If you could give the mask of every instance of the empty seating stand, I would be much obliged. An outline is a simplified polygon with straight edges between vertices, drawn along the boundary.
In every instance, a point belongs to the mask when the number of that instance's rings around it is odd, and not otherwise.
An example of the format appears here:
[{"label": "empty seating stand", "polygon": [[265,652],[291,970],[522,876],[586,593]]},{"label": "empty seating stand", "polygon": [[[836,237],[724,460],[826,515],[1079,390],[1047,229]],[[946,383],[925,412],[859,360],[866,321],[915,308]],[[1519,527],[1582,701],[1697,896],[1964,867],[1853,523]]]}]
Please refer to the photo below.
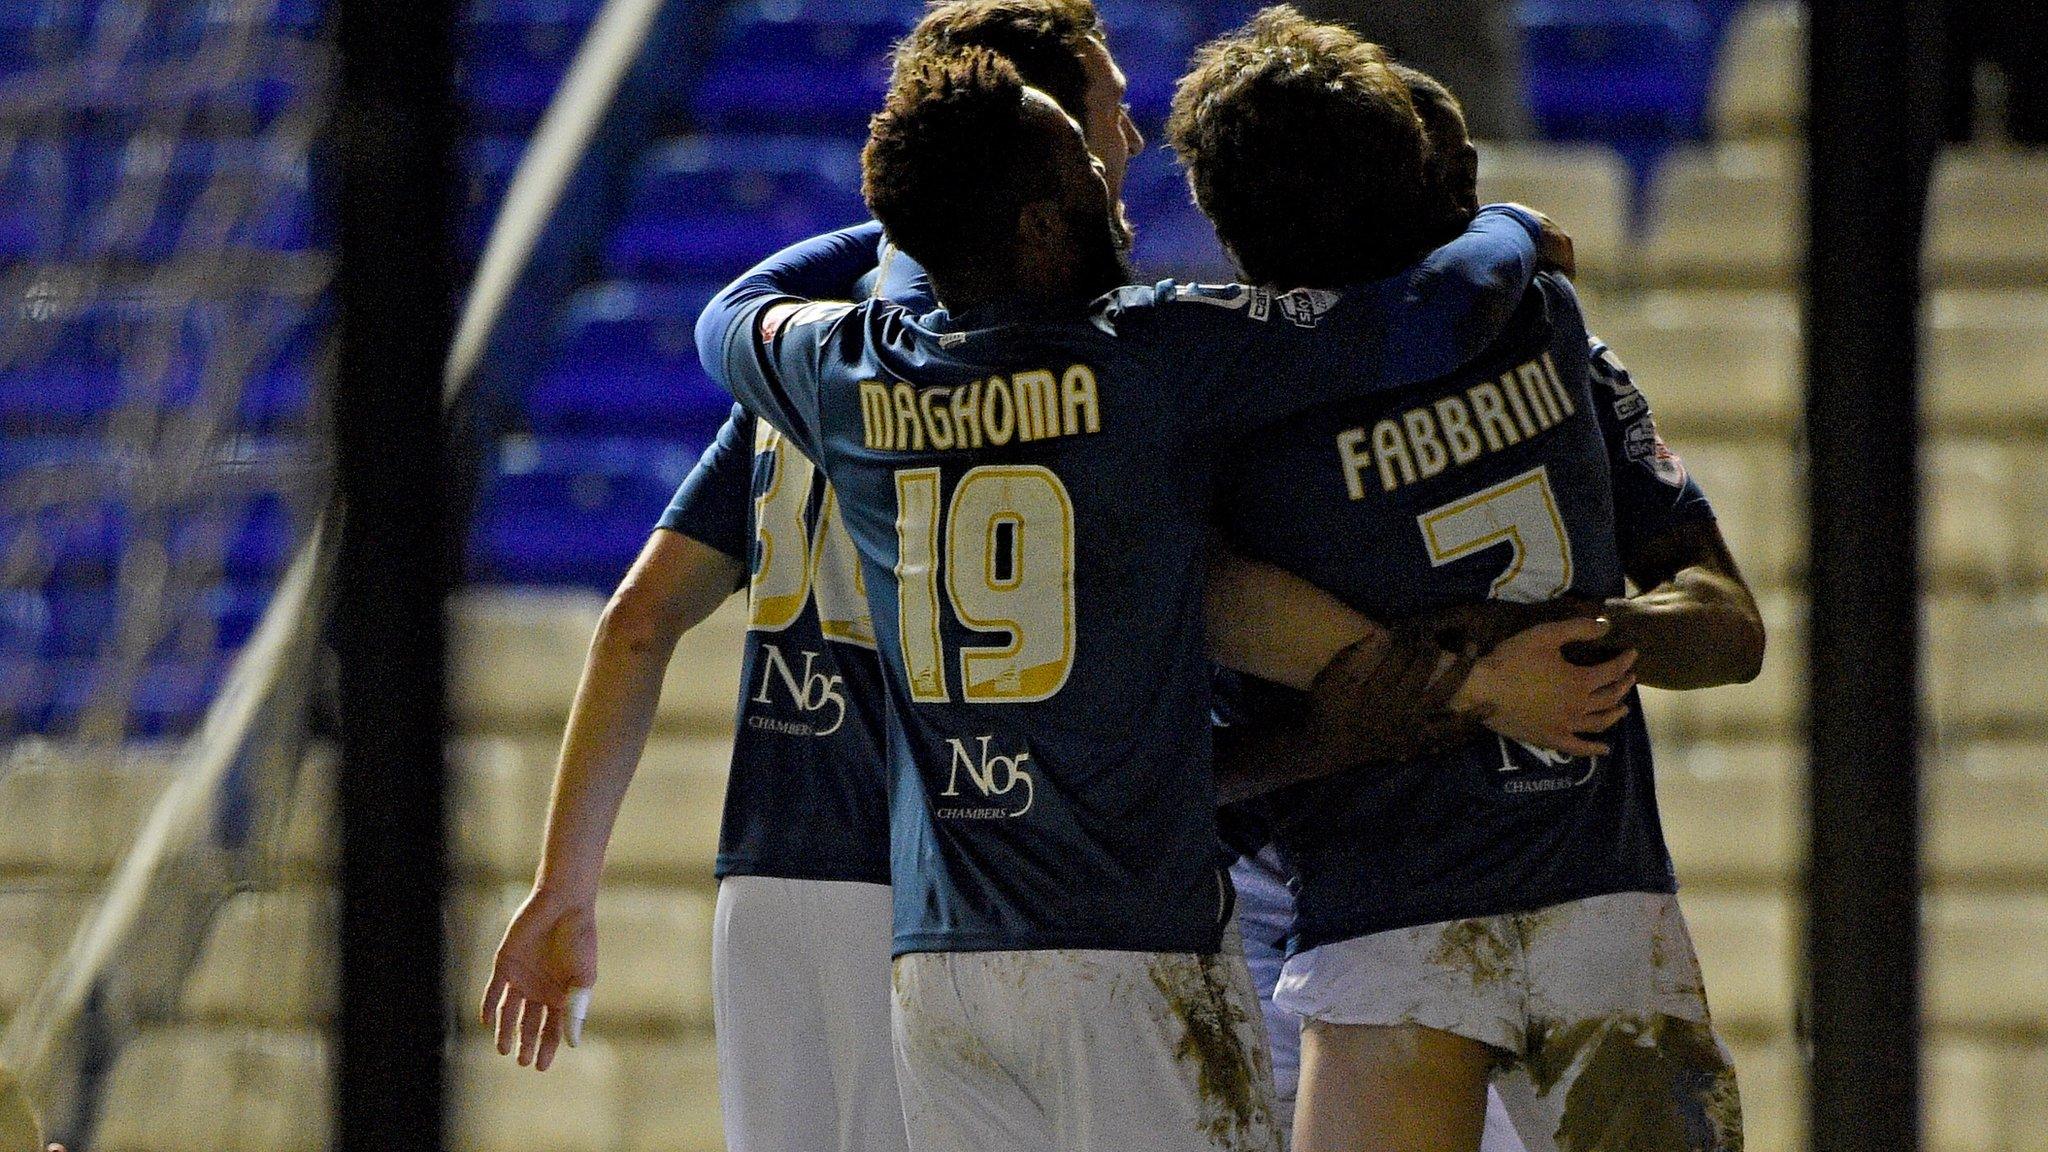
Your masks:
[{"label": "empty seating stand", "polygon": [[94,1147],[116,1152],[323,1152],[329,1145],[328,1100],[315,1086],[327,1083],[326,1043],[314,1033],[196,1028],[177,1028],[143,1034],[125,1046],[107,1084]]},{"label": "empty seating stand", "polygon": [[1170,277],[1199,282],[1226,282],[1238,279],[1207,218],[1196,207],[1184,172],[1164,148],[1153,146],[1136,156],[1127,169],[1124,187],[1125,206],[1136,227],[1134,259],[1142,279]]},{"label": "empty seating stand", "polygon": [[1631,273],[1629,242],[1634,180],[1627,165],[1615,151],[1600,145],[1551,145],[1486,143],[1480,147],[1480,193],[1482,202],[1511,201],[1538,207],[1572,235],[1580,277],[1596,282],[1611,280]]},{"label": "empty seating stand", "polygon": [[693,332],[698,313],[721,284],[703,281],[689,284],[610,282],[587,287],[570,301],[559,324],[551,359],[526,396],[527,425],[537,434],[665,436],[702,443],[721,426],[733,406],[729,393],[705,376],[698,361]]},{"label": "empty seating stand", "polygon": [[458,32],[459,55],[458,92],[475,125],[490,131],[526,133],[538,122],[601,5],[600,0],[473,0],[466,10]]},{"label": "empty seating stand", "polygon": [[1804,5],[1796,0],[1754,0],[1740,9],[1726,29],[1713,84],[1711,118],[1715,136],[1720,139],[1796,136],[1804,127],[1806,95],[1806,17]]},{"label": "empty seating stand", "polygon": [[1797,273],[1804,237],[1801,146],[1792,142],[1756,141],[1680,149],[1663,161],[1652,180],[1644,219],[1647,273],[1653,282],[1779,286],[1790,284]]},{"label": "empty seating stand", "polygon": [[1518,6],[1531,111],[1543,135],[1554,140],[1599,140],[1617,149],[1641,169],[1673,142],[1701,138],[1712,67],[1712,31],[1696,4],[1679,0],[1524,0]]},{"label": "empty seating stand", "polygon": [[909,0],[797,0],[793,2],[743,1],[729,5],[715,35],[717,46],[689,105],[696,122],[708,128],[729,131],[858,135],[882,99],[892,45],[914,24],[922,8]]},{"label": "empty seating stand", "polygon": [[[700,45],[702,82],[662,110],[664,138],[618,173],[614,221],[576,293],[533,322],[548,340],[513,434],[492,456],[474,539],[478,586],[453,601],[451,854],[456,885],[448,913],[458,1147],[704,1152],[720,1148],[709,1004],[710,881],[746,614],[738,597],[684,641],[613,839],[600,914],[603,972],[585,1044],[540,1078],[493,1054],[471,1014],[496,944],[532,873],[562,722],[605,599],[730,402],[697,367],[691,326],[709,293],[780,244],[864,219],[857,152],[895,41],[922,10],[914,0],[744,0],[727,6]],[[1702,692],[1642,694],[1658,742],[1658,795],[1718,1020],[1736,1051],[1752,1147],[1792,1147],[1804,1129],[1802,1067],[1792,1026],[1805,832],[1803,459],[1800,452],[1801,8],[1784,0],[1528,0],[1520,6],[1537,117],[1549,141],[1482,146],[1482,192],[1543,207],[1576,236],[1591,329],[1609,341],[1649,396],[1663,430],[1708,490],[1771,627],[1771,649],[1758,682]],[[1930,1148],[1945,1152],[2048,1150],[2048,1051],[2041,1039],[2048,803],[2048,624],[2040,596],[2048,575],[2048,283],[2041,160],[1985,147],[1944,157],[1930,215],[1926,485],[1926,689],[1935,747],[1926,764]],[[96,1148],[325,1148],[323,1028],[332,1014],[333,767],[317,756],[299,782],[274,859],[218,914],[172,1018],[155,1022],[112,1069]],[[197,94],[208,132],[168,149],[123,119],[118,85],[86,86],[64,98],[108,127],[87,137],[0,131],[0,263],[99,256],[156,260],[170,228],[214,219],[209,195],[270,186],[287,194],[272,208],[215,221],[234,245],[287,257],[328,243],[329,226],[302,198],[294,153],[256,151],[246,138],[293,95],[281,76]],[[98,464],[74,436],[117,397],[104,349],[139,335],[164,342],[173,400],[192,396],[223,322],[273,324],[240,409],[245,428],[281,443],[309,423],[326,319],[317,301],[229,302],[189,325],[139,300],[109,303],[48,347],[33,323],[0,332],[0,477]],[[164,777],[147,765],[26,765],[0,772],[0,811],[26,814],[0,831],[0,1019],[45,971]],[[75,711],[93,689],[128,512],[112,501],[0,509],[0,549],[33,556],[51,579],[0,597],[0,693],[31,704],[29,726]],[[465,249],[481,245],[530,133],[598,8],[597,0],[476,0],[463,13]],[[1170,89],[1194,43],[1244,19],[1252,5],[1103,1],[1109,36],[1149,140],[1125,184],[1144,275],[1215,280],[1233,273],[1156,132]],[[254,621],[280,563],[292,513],[252,483],[208,532],[173,532],[189,570],[182,617],[148,652],[146,708],[190,707]],[[6,83],[96,34],[92,15],[34,20],[57,0],[0,10],[0,121],[29,88]],[[321,26],[316,0],[285,0],[273,17],[284,41]],[[142,212],[139,188],[161,178],[168,189]]]},{"label": "empty seating stand", "polygon": [[717,135],[682,139],[661,146],[640,161],[623,221],[606,247],[606,265],[615,275],[712,278],[728,279],[778,248],[817,233],[862,222],[868,215],[861,196],[858,141],[790,136]]},{"label": "empty seating stand", "polygon": [[1927,402],[1938,426],[2005,434],[2020,428],[2033,435],[2048,427],[2048,302],[2048,285],[2039,282],[2027,289],[1953,289],[1929,293],[1923,312]]},{"label": "empty seating stand", "polygon": [[1951,284],[2002,285],[2040,289],[2048,280],[2048,177],[2048,163],[2040,153],[1987,147],[1949,150],[1939,160],[1931,189],[1927,239],[1929,267],[1942,282]]},{"label": "empty seating stand", "polygon": [[505,441],[486,477],[471,569],[481,579],[505,583],[574,584],[607,589],[617,585],[710,436],[683,441],[624,438],[553,437]]},{"label": "empty seating stand", "polygon": [[31,995],[61,958],[74,931],[92,903],[93,895],[88,882],[45,877],[32,879],[0,879],[0,1030]]}]

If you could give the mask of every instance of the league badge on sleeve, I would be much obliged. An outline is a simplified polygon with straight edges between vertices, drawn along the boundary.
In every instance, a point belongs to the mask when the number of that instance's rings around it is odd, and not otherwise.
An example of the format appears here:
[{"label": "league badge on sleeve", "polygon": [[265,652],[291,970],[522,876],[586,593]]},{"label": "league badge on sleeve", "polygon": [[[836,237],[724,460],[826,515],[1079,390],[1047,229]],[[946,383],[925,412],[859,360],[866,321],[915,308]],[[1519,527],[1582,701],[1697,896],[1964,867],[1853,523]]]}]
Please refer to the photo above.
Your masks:
[{"label": "league badge on sleeve", "polygon": [[1318,325],[1321,318],[1333,308],[1342,297],[1339,293],[1320,289],[1300,288],[1279,295],[1274,299],[1282,315],[1299,327],[1312,329]]},{"label": "league badge on sleeve", "polygon": [[1671,487],[1682,487],[1686,482],[1687,474],[1681,457],[1669,447],[1658,432],[1653,421],[1646,419],[1628,427],[1625,433],[1624,447],[1627,458],[1631,463],[1639,463],[1649,468],[1659,481]]}]

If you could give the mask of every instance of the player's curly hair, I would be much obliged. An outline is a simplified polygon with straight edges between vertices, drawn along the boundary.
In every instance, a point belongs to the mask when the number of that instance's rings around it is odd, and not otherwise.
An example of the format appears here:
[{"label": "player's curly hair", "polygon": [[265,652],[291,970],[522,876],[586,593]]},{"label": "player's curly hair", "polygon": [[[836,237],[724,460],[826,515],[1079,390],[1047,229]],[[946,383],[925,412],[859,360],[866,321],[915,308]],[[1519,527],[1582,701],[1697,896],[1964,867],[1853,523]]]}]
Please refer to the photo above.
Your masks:
[{"label": "player's curly hair", "polygon": [[1085,120],[1086,75],[1079,58],[1087,41],[1104,39],[1102,22],[1092,0],[932,0],[918,25],[896,46],[892,64],[892,85],[924,58],[952,55],[968,48],[984,48],[1008,59],[1028,84],[1045,92],[1076,120]]},{"label": "player's curly hair", "polygon": [[930,272],[938,285],[986,282],[1009,275],[1015,267],[1018,218],[1023,205],[1052,195],[1041,144],[1033,135],[1045,130],[1026,117],[1024,82],[1012,62],[986,49],[970,48],[947,55],[925,55],[906,65],[892,83],[882,110],[873,116],[862,158],[864,199],[891,239]]},{"label": "player's curly hair", "polygon": [[1203,46],[1176,88],[1167,136],[1189,174],[1195,197],[1249,280],[1288,286],[1332,287],[1392,273],[1418,256],[1426,140],[1406,86],[1391,72],[1385,51],[1340,26],[1312,22],[1285,4],[1265,9],[1242,29]]}]

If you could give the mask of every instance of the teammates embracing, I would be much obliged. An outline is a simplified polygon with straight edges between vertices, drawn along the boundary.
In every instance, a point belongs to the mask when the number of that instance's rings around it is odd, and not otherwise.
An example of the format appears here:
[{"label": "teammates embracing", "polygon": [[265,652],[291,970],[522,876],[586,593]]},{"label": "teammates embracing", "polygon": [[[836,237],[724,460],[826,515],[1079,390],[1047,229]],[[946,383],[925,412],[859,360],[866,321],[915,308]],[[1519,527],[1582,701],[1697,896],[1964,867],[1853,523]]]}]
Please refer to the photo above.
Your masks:
[{"label": "teammates embracing", "polygon": [[1758,614],[1707,506],[1614,354],[1588,335],[1570,282],[1569,240],[1527,209],[1477,204],[1475,154],[1452,94],[1347,32],[1276,8],[1199,52],[1177,95],[1168,134],[1246,286],[1138,285],[1120,184],[1142,140],[1122,105],[1123,79],[1088,0],[950,0],[905,39],[863,157],[864,194],[876,220],[778,252],[714,299],[696,333],[706,367],[740,401],[606,610],[570,716],[535,889],[508,929],[483,1004],[504,1051],[544,1069],[582,1026],[576,1003],[596,981],[595,897],[605,844],[644,743],[675,639],[744,584],[751,623],[718,866],[714,986],[727,1145],[736,1152],[1279,1150],[1389,1150],[1740,1149],[1740,1105],[1673,893],[1635,685],[1692,689],[1754,677],[1764,645]]}]

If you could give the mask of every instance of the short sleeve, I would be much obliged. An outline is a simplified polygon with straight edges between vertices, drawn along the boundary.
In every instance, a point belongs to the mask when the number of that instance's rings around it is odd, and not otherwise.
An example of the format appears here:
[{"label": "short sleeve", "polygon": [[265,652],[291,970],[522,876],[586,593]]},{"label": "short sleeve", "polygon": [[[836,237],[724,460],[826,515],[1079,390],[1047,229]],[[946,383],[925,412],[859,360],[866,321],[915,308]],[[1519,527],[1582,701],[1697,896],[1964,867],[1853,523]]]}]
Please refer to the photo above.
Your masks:
[{"label": "short sleeve", "polygon": [[825,345],[832,329],[856,307],[843,302],[800,302],[786,299],[775,303],[797,304],[796,308],[763,318],[769,306],[757,307],[753,315],[730,327],[721,351],[722,367],[717,377],[743,406],[787,436],[814,460],[821,456],[820,386],[825,364]]},{"label": "short sleeve", "polygon": [[1681,458],[1661,439],[1648,401],[1613,351],[1596,337],[1590,339],[1590,371],[1597,414],[1608,452],[1618,537],[1625,562],[1644,544],[1689,523],[1713,519],[1714,513],[1704,492],[1688,473]]},{"label": "short sleeve", "polygon": [[737,404],[728,419],[679,488],[656,527],[680,533],[745,564],[750,560],[752,537],[750,522],[753,462],[753,419]]},{"label": "short sleeve", "polygon": [[831,299],[848,291],[874,263],[882,229],[871,223],[799,242],[768,258],[714,296],[698,319],[695,335],[700,361],[706,372],[751,412],[785,434],[815,460],[821,440],[819,391],[830,337],[855,305]]}]

